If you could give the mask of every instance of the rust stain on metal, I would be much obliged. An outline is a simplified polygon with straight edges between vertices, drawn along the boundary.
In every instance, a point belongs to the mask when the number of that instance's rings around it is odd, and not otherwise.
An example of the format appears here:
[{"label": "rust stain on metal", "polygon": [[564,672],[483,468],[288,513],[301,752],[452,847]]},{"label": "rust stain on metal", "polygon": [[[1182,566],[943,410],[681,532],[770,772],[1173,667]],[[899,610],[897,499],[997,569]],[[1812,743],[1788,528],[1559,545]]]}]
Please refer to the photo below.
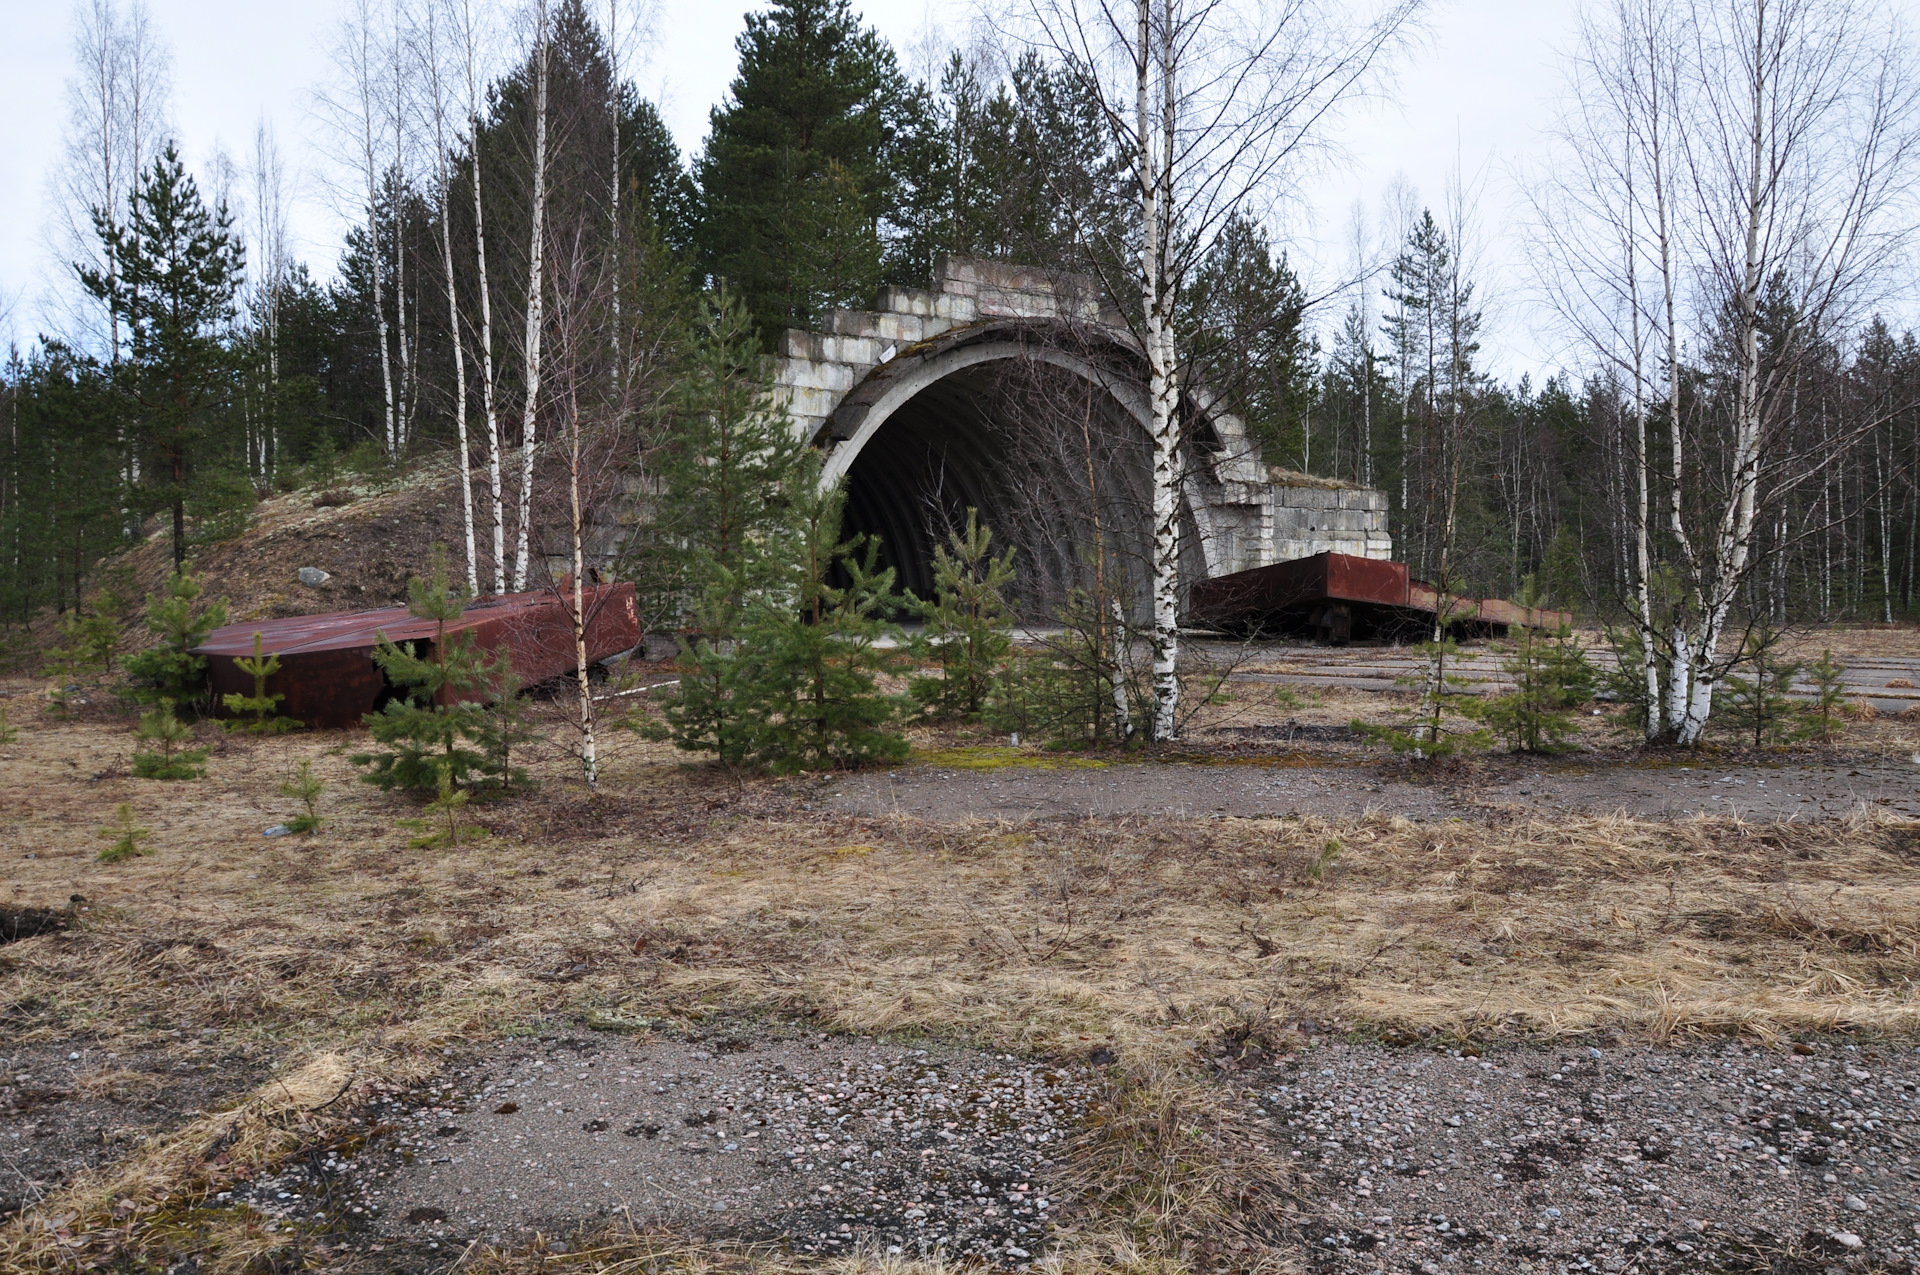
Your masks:
[{"label": "rust stain on metal", "polygon": [[[354,726],[381,702],[389,687],[372,657],[379,638],[420,643],[430,651],[438,626],[399,606],[230,625],[214,630],[193,653],[207,657],[209,680],[216,704],[228,693],[253,694],[253,680],[234,661],[252,657],[254,634],[260,634],[263,652],[278,655],[281,669],[268,679],[268,692],[284,695],[280,712],[311,727]],[[570,593],[542,590],[478,599],[468,604],[462,617],[446,626],[446,634],[467,633],[485,651],[507,648],[514,671],[529,686],[577,669]],[[589,665],[638,646],[641,636],[632,583],[593,585],[582,590]]]},{"label": "rust stain on metal", "polygon": [[[1327,641],[1342,642],[1356,638],[1411,640],[1426,636],[1442,602],[1439,592],[1429,583],[1411,578],[1406,564],[1328,552],[1234,573],[1195,583],[1190,590],[1188,614],[1192,621],[1315,636]],[[1502,636],[1512,627],[1557,628],[1572,621],[1571,613],[1530,608],[1502,600],[1448,596],[1444,603],[1449,625],[1470,636]]]}]

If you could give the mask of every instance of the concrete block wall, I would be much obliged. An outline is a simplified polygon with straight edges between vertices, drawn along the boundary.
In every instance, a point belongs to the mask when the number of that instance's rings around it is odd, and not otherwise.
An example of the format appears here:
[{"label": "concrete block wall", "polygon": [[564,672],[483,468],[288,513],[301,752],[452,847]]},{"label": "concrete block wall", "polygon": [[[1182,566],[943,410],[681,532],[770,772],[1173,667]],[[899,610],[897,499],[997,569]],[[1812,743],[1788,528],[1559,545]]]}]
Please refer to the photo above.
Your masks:
[{"label": "concrete block wall", "polygon": [[[936,289],[883,287],[873,310],[829,312],[819,332],[788,330],[777,362],[776,390],[803,436],[815,437],[847,393],[875,368],[911,345],[986,319],[1023,318],[1101,323],[1125,333],[1119,315],[1102,304],[1088,283],[1004,263],[942,257],[936,264]],[[1207,452],[1190,493],[1205,505],[1213,542],[1206,556],[1221,573],[1332,551],[1379,559],[1392,558],[1386,493],[1270,469],[1240,420],[1213,403],[1206,405],[1219,447]]]}]

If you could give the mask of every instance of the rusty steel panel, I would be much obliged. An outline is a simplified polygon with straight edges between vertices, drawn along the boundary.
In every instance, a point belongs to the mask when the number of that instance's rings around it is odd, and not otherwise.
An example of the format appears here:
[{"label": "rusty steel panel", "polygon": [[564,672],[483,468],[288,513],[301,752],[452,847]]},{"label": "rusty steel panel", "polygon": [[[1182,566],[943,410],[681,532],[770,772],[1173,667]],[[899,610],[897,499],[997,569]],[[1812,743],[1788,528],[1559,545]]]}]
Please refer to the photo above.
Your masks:
[{"label": "rusty steel panel", "polygon": [[[425,642],[430,651],[437,623],[415,617],[403,606],[229,625],[213,631],[193,653],[207,657],[209,680],[216,704],[228,693],[253,694],[253,680],[234,661],[252,656],[254,634],[260,634],[263,652],[279,656],[281,668],[267,680],[267,691],[285,696],[280,711],[310,727],[352,726],[377,707],[388,687],[372,655],[378,640]],[[529,686],[576,670],[570,593],[564,599],[550,589],[478,599],[468,604],[462,618],[446,626],[449,634],[467,632],[483,650],[507,649],[515,673]],[[589,665],[638,646],[641,636],[632,583],[589,586],[582,591]]]},{"label": "rusty steel panel", "polygon": [[[1440,594],[1430,583],[1410,578],[1406,564],[1329,552],[1196,582],[1189,591],[1188,619],[1201,623],[1311,634],[1337,642],[1355,637],[1412,638],[1431,631],[1433,616],[1443,608]],[[1555,628],[1573,622],[1571,613],[1525,607],[1503,600],[1448,596],[1444,603],[1448,623],[1471,636],[1503,636],[1511,626]]]}]

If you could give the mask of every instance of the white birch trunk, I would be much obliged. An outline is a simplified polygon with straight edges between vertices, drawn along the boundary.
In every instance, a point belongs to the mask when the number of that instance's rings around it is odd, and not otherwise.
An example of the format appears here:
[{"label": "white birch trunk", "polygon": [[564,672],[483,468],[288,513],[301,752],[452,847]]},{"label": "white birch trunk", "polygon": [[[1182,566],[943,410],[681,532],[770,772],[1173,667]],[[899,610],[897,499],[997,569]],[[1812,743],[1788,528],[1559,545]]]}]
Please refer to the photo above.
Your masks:
[{"label": "white birch trunk", "polygon": [[541,342],[544,320],[542,276],[547,135],[548,79],[547,9],[543,0],[538,10],[536,117],[532,203],[530,225],[530,253],[525,335],[526,380],[521,443],[521,467],[513,589],[525,590],[529,571],[531,500],[537,440],[535,435],[541,374]]},{"label": "white birch trunk", "polygon": [[462,497],[462,518],[469,595],[478,595],[477,552],[473,511],[472,470],[467,417],[468,401],[464,352],[451,233],[451,180],[446,133],[447,100],[437,44],[437,6],[428,6],[427,52],[433,99],[434,131],[440,205],[441,247],[455,378],[455,417]]}]

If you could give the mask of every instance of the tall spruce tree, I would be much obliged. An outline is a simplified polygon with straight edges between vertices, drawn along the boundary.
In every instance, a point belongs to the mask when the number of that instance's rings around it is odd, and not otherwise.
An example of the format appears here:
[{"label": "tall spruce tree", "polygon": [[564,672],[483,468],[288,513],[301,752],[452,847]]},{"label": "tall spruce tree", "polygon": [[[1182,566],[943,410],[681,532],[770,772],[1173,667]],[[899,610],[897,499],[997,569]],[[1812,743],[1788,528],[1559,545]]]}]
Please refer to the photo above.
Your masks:
[{"label": "tall spruce tree", "polygon": [[1187,332],[1184,338],[1194,370],[1209,387],[1222,394],[1262,444],[1267,460],[1308,469],[1315,462],[1307,439],[1306,418],[1315,394],[1316,351],[1314,341],[1303,332],[1305,293],[1284,252],[1276,255],[1264,230],[1243,216],[1229,220],[1195,275],[1183,317]]},{"label": "tall spruce tree", "polygon": [[736,42],[740,66],[725,101],[711,112],[711,134],[696,167],[701,209],[696,241],[701,270],[735,287],[764,337],[790,326],[810,326],[828,307],[865,302],[881,280],[879,224],[893,212],[899,189],[888,159],[912,96],[891,49],[877,33],[860,26],[848,0],[777,0],[767,12],[748,15],[746,29]]},{"label": "tall spruce tree", "polygon": [[818,459],[772,402],[770,361],[758,351],[751,321],[739,303],[723,291],[710,303],[675,396],[670,430],[658,464],[664,488],[654,518],[636,549],[656,623],[691,628],[680,655],[684,675],[665,703],[666,731],[681,749],[715,754],[727,765],[743,764],[752,752],[756,711],[748,687],[753,670],[739,640],[752,610],[772,597],[785,602],[791,566],[800,556],[792,506],[817,483]]},{"label": "tall spruce tree", "polygon": [[101,207],[93,216],[110,268],[75,267],[84,286],[107,305],[129,333],[128,356],[116,381],[129,406],[135,447],[159,463],[146,471],[158,506],[171,509],[173,559],[177,569],[185,562],[185,517],[190,476],[199,459],[198,450],[232,391],[237,365],[228,337],[243,276],[244,254],[224,203],[210,210],[171,143],[129,196],[129,217],[122,223]]}]

